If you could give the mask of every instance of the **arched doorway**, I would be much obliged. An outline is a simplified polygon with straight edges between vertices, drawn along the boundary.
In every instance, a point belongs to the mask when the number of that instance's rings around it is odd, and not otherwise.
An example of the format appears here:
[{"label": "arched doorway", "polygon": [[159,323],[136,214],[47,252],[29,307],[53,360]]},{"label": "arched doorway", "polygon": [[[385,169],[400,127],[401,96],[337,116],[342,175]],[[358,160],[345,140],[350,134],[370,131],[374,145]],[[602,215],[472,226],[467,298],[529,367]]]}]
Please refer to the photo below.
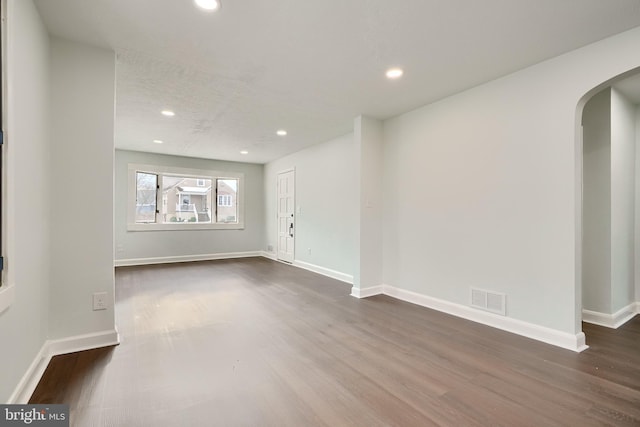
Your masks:
[{"label": "arched doorway", "polygon": [[640,74],[637,69],[612,78],[588,92],[578,103],[576,131],[579,157],[581,214],[579,219],[581,230],[578,261],[580,265],[576,270],[580,285],[576,290],[580,320],[611,328],[617,328],[636,315],[640,307],[640,287],[635,277],[640,258],[640,250],[636,250],[640,228],[640,220],[636,219],[640,210]]}]

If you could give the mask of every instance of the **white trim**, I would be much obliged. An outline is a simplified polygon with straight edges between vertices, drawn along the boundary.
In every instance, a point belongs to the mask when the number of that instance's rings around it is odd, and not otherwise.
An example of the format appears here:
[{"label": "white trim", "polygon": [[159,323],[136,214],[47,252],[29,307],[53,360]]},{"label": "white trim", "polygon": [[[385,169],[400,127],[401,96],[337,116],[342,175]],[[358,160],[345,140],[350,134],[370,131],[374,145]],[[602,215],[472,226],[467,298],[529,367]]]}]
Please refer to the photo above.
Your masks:
[{"label": "white trim", "polygon": [[143,232],[152,231],[182,231],[205,230],[243,230],[245,227],[244,222],[230,223],[210,223],[187,222],[183,223],[127,223],[127,231]]},{"label": "white trim", "polygon": [[15,298],[15,285],[8,285],[6,286],[0,286],[0,314],[5,310],[10,306],[11,306]]},{"label": "white trim", "polygon": [[52,357],[57,355],[120,344],[119,337],[117,330],[110,330],[76,336],[55,340],[48,340],[44,342],[41,348],[25,373],[7,402],[9,404],[26,404],[35,390]]},{"label": "white trim", "polygon": [[384,294],[384,285],[380,285],[366,288],[360,288],[353,286],[351,292],[351,296],[358,298],[365,298],[377,295]]},{"label": "white trim", "polygon": [[634,302],[612,314],[608,314],[584,309],[582,311],[583,321],[589,323],[610,328],[616,329],[624,324],[640,313],[640,302]]},{"label": "white trim", "polygon": [[65,354],[98,348],[116,345],[120,344],[119,333],[116,329],[80,335],[54,340],[48,340],[47,342],[49,354],[52,356]]},{"label": "white trim", "polygon": [[[359,290],[360,294],[364,295],[382,288],[382,294],[404,301],[439,311],[499,329],[574,351],[580,352],[588,348],[585,342],[585,337],[584,333],[571,334],[520,320],[474,309],[470,307],[384,284],[383,285]],[[352,296],[358,296],[354,288],[352,292]]]},{"label": "white trim", "polygon": [[267,258],[274,261],[278,261],[277,256],[275,252],[263,251],[261,251],[260,254],[261,257]]},{"label": "white trim", "polygon": [[[281,171],[276,174],[276,189],[275,193],[276,201],[275,205],[276,207],[276,234],[277,240],[275,249],[276,251],[276,260],[278,261],[295,263],[295,251],[297,231],[298,230],[297,226],[296,205],[295,203],[296,199],[296,171],[295,166],[288,169]],[[288,259],[280,258],[280,202],[279,198],[280,196],[279,191],[280,175],[289,173],[293,173],[293,210],[292,214],[294,227],[294,234],[292,238],[293,244],[293,252],[290,261]]]},{"label": "white trim", "polygon": [[[245,228],[244,220],[245,214],[245,195],[245,174],[240,172],[216,171],[185,168],[162,165],[154,165],[130,163],[128,167],[127,186],[127,231],[137,232],[142,231],[178,231],[201,230],[213,230],[224,229],[241,230]],[[183,223],[179,224],[159,222],[149,223],[135,223],[136,190],[136,172],[150,173],[158,176],[158,185],[162,188],[163,175],[174,175],[197,179],[201,178],[208,179],[217,184],[217,179],[238,179],[237,200],[237,210],[238,222],[232,223],[213,222],[207,223]],[[212,199],[218,200],[212,193]],[[158,199],[155,204],[158,208]],[[216,211],[212,210],[212,214]]]},{"label": "white trim", "polygon": [[348,274],[316,265],[298,260],[294,260],[292,265],[297,267],[303,269],[317,273],[346,283],[353,284],[353,276]]},{"label": "white trim", "polygon": [[205,261],[212,260],[257,257],[262,257],[288,265],[314,272],[321,275],[351,284],[353,284],[353,276],[348,274],[316,265],[301,261],[294,260],[293,264],[284,262],[278,260],[275,253],[264,251],[250,251],[246,252],[222,253],[213,254],[193,255],[166,257],[140,258],[134,259],[120,259],[114,260],[114,266],[119,267],[160,264],[186,262]]},{"label": "white trim", "polygon": [[247,252],[217,253],[215,254],[189,255],[180,256],[162,257],[126,259],[118,259],[114,260],[114,266],[117,267],[145,265],[188,262],[241,258],[256,257],[263,256],[263,252],[259,251],[249,251]]},{"label": "white trim", "polygon": [[282,170],[279,171],[275,174],[278,175],[284,173],[290,172],[293,171],[295,172],[296,169],[295,166]]},{"label": "white trim", "polygon": [[27,403],[41,378],[52,356],[48,353],[48,349],[47,347],[48,341],[45,341],[34,359],[6,403],[9,404],[25,404]]},{"label": "white trim", "polygon": [[288,265],[307,270],[328,277],[350,284],[353,284],[354,279],[352,275],[327,268],[302,261],[295,260],[291,263],[279,260],[274,252],[263,251],[258,254],[265,258]]}]

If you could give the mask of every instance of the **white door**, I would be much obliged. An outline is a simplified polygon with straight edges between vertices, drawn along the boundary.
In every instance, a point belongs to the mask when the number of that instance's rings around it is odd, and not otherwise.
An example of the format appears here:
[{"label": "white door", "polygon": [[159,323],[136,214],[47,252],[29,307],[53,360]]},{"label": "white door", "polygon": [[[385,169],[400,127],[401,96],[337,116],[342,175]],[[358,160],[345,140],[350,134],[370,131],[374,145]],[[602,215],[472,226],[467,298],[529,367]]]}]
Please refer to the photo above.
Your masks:
[{"label": "white door", "polygon": [[295,237],[294,210],[295,182],[295,172],[292,170],[278,173],[277,188],[277,198],[278,242],[278,259],[290,263],[294,262],[294,241]]}]

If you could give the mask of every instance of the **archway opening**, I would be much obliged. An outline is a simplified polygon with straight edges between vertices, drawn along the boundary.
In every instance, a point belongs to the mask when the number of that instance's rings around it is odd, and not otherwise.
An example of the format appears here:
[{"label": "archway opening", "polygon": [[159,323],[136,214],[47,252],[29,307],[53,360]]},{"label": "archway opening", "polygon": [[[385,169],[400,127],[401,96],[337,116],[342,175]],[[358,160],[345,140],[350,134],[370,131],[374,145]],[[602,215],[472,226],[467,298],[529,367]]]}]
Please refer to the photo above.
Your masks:
[{"label": "archway opening", "polygon": [[638,314],[640,307],[640,278],[640,156],[640,71],[636,69],[610,79],[587,93],[579,102],[577,112],[578,157],[581,209],[579,217],[580,229],[576,274],[580,284],[575,291],[579,307],[577,311],[578,320],[616,329]]}]

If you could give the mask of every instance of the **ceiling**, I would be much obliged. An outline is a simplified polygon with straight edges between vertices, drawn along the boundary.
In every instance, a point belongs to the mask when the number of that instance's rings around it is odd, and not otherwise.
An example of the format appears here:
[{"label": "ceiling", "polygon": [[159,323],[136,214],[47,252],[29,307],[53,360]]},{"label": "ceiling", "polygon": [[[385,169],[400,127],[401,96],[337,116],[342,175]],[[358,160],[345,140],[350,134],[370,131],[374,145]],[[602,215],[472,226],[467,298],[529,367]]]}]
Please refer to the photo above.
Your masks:
[{"label": "ceiling", "polygon": [[[116,148],[208,158],[263,163],[352,131],[354,118],[361,114],[386,119],[565,52],[640,25],[640,0],[335,0],[313,1],[289,0],[222,0],[222,8],[214,13],[201,11],[189,0],[35,0],[41,16],[52,35],[114,50],[116,54]],[[384,78],[385,69],[400,65],[406,74],[394,82]],[[160,115],[162,109],[174,110],[175,118]],[[275,134],[279,128],[289,131],[285,138]],[[164,144],[153,144],[154,139],[163,140]]]}]

